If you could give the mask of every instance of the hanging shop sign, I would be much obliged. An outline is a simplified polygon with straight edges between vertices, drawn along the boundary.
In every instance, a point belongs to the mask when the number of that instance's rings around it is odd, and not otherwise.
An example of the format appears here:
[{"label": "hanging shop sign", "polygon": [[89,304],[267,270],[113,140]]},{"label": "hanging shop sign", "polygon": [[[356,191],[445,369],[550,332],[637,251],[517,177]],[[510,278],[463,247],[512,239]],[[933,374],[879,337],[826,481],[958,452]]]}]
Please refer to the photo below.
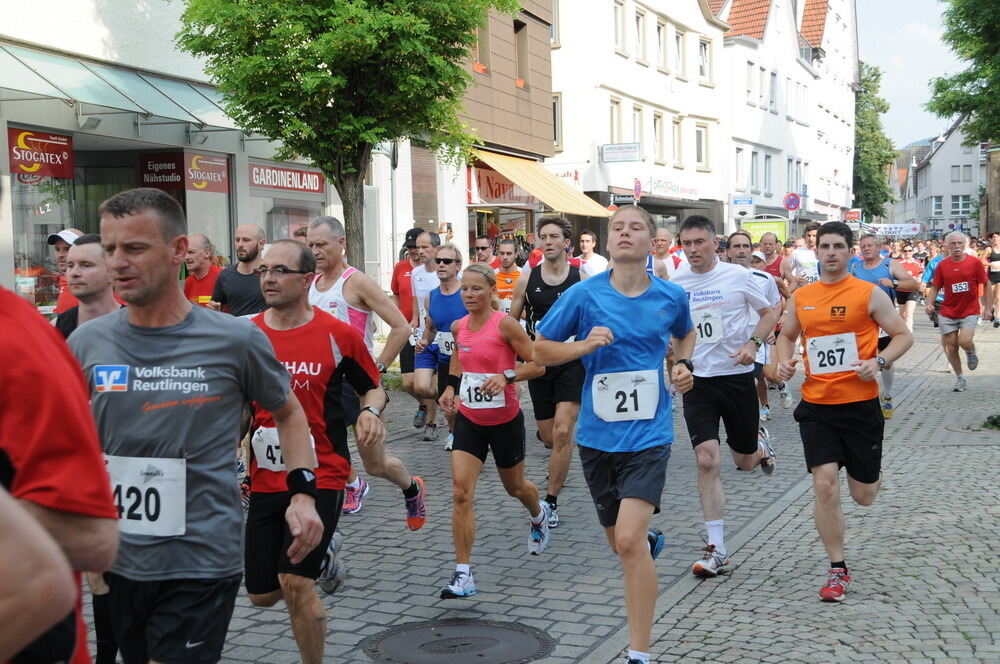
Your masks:
[{"label": "hanging shop sign", "polygon": [[139,170],[141,186],[167,190],[179,190],[184,188],[184,182],[183,153],[146,153],[140,154],[140,166]]},{"label": "hanging shop sign", "polygon": [[250,186],[255,187],[293,191],[304,193],[324,194],[325,180],[323,174],[317,171],[309,171],[262,164],[249,163]]},{"label": "hanging shop sign", "polygon": [[229,174],[228,159],[224,157],[190,152],[185,152],[185,188],[188,190],[219,193],[229,193]]},{"label": "hanging shop sign", "polygon": [[74,178],[73,165],[73,148],[71,136],[54,134],[39,131],[8,128],[9,162],[11,173],[23,180],[46,177],[70,179]]}]

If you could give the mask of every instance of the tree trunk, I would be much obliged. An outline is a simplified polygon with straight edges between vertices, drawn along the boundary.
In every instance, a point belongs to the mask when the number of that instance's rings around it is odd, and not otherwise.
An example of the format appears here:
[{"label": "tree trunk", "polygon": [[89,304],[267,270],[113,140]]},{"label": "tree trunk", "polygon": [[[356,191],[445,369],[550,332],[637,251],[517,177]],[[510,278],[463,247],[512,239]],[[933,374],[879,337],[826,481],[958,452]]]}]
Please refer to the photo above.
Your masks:
[{"label": "tree trunk", "polygon": [[341,199],[344,213],[344,222],[347,240],[347,262],[352,266],[364,272],[365,268],[364,229],[364,173],[356,172],[341,175],[335,182],[335,186]]}]

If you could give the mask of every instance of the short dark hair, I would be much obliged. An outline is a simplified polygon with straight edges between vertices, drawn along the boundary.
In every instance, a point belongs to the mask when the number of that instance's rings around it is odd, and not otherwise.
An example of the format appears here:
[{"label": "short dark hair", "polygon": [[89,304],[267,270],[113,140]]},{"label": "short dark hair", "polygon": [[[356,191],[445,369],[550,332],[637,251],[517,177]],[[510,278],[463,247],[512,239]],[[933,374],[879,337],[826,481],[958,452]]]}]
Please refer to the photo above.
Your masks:
[{"label": "short dark hair", "polygon": [[76,239],[72,246],[77,246],[89,244],[101,244],[101,237],[99,234],[89,233],[83,235]]},{"label": "short dark hair", "polygon": [[316,272],[316,260],[311,250],[305,245],[300,242],[290,239],[281,239],[272,243],[271,247],[282,245],[293,247],[299,252],[297,263],[298,263],[297,269],[307,272]]},{"label": "short dark hair", "polygon": [[569,221],[561,215],[553,214],[545,214],[540,217],[536,225],[536,232],[539,232],[545,225],[557,225],[560,229],[565,239],[572,239],[572,227]]},{"label": "short dark hair", "polygon": [[709,232],[714,238],[716,234],[716,228],[714,223],[709,219],[702,215],[693,215],[686,217],[681,224],[678,231],[678,237],[687,230],[692,230],[701,229]]},{"label": "short dark hair", "polygon": [[598,242],[598,238],[597,234],[593,231],[588,229],[584,229],[578,236],[578,242],[584,235],[591,236],[596,244]]},{"label": "short dark hair", "polygon": [[308,226],[299,226],[293,233],[293,237],[306,237],[308,233]]},{"label": "short dark hair", "polygon": [[751,236],[748,231],[742,230],[738,230],[731,233],[728,237],[728,244],[731,244],[734,237],[740,235],[746,237],[749,244],[753,247],[753,241]]},{"label": "short dark hair", "polygon": [[834,234],[843,237],[848,247],[853,246],[854,242],[853,230],[845,223],[840,221],[831,221],[823,224],[819,225],[817,235],[817,243],[822,235]]},{"label": "short dark hair", "polygon": [[187,234],[187,225],[183,210],[177,200],[162,190],[151,188],[136,188],[121,192],[102,202],[98,210],[99,216],[109,215],[116,218],[120,218],[151,210],[157,213],[158,225],[162,237],[167,243],[179,236]]},{"label": "short dark hair", "polygon": [[514,246],[516,251],[517,244],[515,240],[511,238],[501,238],[498,243],[498,247],[504,245],[509,245]]},{"label": "short dark hair", "polygon": [[490,240],[489,236],[484,234],[480,234],[482,235],[477,235],[476,240],[487,240],[488,243]]},{"label": "short dark hair", "polygon": [[818,230],[824,225],[817,221],[812,221],[807,224],[804,229],[802,237],[806,237],[812,230]]}]

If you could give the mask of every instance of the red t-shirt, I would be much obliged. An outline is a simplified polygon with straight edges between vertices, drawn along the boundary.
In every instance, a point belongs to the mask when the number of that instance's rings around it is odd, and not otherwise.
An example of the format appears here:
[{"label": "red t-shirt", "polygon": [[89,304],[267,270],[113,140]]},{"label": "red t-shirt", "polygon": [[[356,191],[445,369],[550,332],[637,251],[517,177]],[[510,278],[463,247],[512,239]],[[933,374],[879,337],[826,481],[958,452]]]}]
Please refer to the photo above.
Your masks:
[{"label": "red t-shirt", "polygon": [[390,287],[392,293],[397,296],[399,302],[398,307],[403,314],[407,321],[412,320],[413,315],[412,306],[413,302],[411,274],[414,268],[408,259],[400,260],[394,267]]},{"label": "red t-shirt", "polygon": [[764,266],[763,270],[777,279],[782,279],[781,266],[784,259],[779,253],[773,261],[773,262]]},{"label": "red t-shirt", "polygon": [[[906,259],[899,261],[899,264],[915,279],[919,282],[922,276],[924,267],[922,262],[916,259],[912,258],[910,259]],[[900,292],[914,292],[912,291],[906,291],[902,289],[896,289]]]},{"label": "red t-shirt", "polygon": [[[44,320],[27,301],[0,287],[0,347],[5,358],[0,386],[0,482],[14,497],[56,510],[91,517],[117,519],[118,512],[112,501],[110,485],[88,401],[89,391],[81,370],[58,331]],[[78,600],[76,611],[77,635],[73,664],[89,664],[91,660],[87,647],[87,635]]]},{"label": "red t-shirt", "polygon": [[199,279],[192,273],[185,279],[183,291],[186,298],[192,302],[206,308],[211,299],[218,275],[222,272],[222,268],[214,265],[211,265],[204,278]]},{"label": "red t-shirt", "polygon": [[69,292],[67,285],[67,280],[65,275],[59,275],[59,292],[55,308],[53,313],[58,314],[63,312],[79,304],[78,299]]},{"label": "red t-shirt", "polygon": [[985,284],[987,280],[985,267],[978,258],[966,255],[959,261],[954,261],[950,256],[939,263],[932,279],[932,285],[938,288],[944,295],[944,301],[939,315],[953,319],[957,319],[980,314],[979,291],[979,284]]},{"label": "red t-shirt", "polygon": [[[361,336],[351,326],[314,307],[314,317],[309,323],[291,330],[275,330],[266,324],[263,313],[252,318],[273,344],[276,358],[283,363],[291,376],[291,387],[305,411],[319,464],[316,470],[318,489],[343,490],[350,469],[346,427],[355,423],[345,422],[341,406],[340,375],[359,395],[379,386],[381,376]],[[250,471],[252,492],[276,493],[288,490],[272,414],[255,404],[254,433],[251,439]]]}]

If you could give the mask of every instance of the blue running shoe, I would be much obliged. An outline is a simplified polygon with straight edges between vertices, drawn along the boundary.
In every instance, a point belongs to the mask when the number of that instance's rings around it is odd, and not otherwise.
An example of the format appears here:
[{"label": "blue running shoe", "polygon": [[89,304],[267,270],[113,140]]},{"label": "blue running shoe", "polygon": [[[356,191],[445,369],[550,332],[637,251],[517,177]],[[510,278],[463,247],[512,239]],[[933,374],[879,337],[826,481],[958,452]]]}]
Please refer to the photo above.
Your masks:
[{"label": "blue running shoe", "polygon": [[664,548],[665,542],[665,537],[661,530],[654,528],[650,528],[647,533],[647,539],[649,544],[651,556],[653,560],[656,560]]}]

